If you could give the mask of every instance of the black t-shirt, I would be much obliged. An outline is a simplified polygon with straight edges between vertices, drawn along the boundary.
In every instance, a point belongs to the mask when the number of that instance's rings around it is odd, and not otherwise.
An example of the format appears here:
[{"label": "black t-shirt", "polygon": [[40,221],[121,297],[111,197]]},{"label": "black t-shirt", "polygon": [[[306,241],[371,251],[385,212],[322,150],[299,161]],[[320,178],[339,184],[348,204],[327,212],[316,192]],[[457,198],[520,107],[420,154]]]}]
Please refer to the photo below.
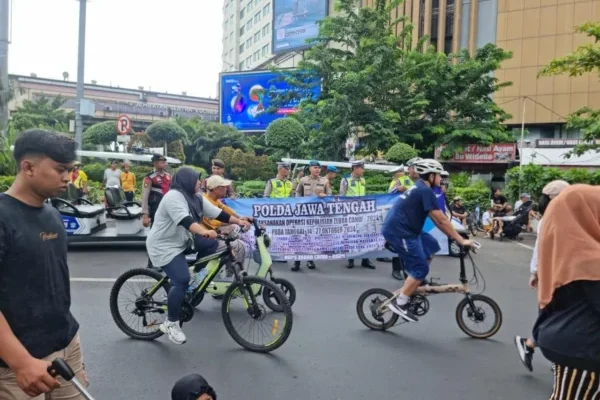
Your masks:
[{"label": "black t-shirt", "polygon": [[[69,274],[67,263],[67,238],[63,222],[58,211],[46,204],[40,208],[27,205],[10,196],[0,193],[0,310],[17,338],[33,357],[42,358],[67,347],[78,331],[79,325],[70,311],[71,300]],[[6,365],[0,358],[0,367]]]},{"label": "black t-shirt", "polygon": [[459,206],[455,204],[453,204],[451,208],[451,211],[458,214],[465,214],[466,212],[466,210],[464,206]]},{"label": "black t-shirt", "polygon": [[506,203],[507,203],[507,199],[503,195],[497,196],[493,195],[495,196],[492,196],[492,200],[495,205],[502,205]]}]

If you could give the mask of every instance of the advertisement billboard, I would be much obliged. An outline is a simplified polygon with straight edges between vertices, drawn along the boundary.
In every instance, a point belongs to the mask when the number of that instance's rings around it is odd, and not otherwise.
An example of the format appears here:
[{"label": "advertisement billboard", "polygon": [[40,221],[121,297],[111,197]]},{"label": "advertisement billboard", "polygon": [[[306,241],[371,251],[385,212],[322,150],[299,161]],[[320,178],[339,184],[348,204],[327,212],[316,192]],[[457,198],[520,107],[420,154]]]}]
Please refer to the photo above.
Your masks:
[{"label": "advertisement billboard", "polygon": [[[472,144],[466,146],[464,152],[453,154],[452,158],[446,160],[442,160],[443,162],[462,163],[508,163],[515,160],[516,150],[516,144],[512,143],[497,143],[499,144],[487,145]],[[436,148],[435,154],[435,158],[439,159],[442,148]]]},{"label": "advertisement billboard", "polygon": [[[232,126],[241,131],[254,132],[265,131],[269,124],[275,120],[298,111],[299,100],[294,100],[282,105],[273,113],[266,111],[272,106],[271,95],[278,93],[284,93],[290,89],[287,83],[278,79],[282,73],[275,73],[268,71],[222,73],[220,77],[220,120],[221,124]],[[316,98],[320,95],[320,87],[315,81],[315,85],[310,94]]]},{"label": "advertisement billboard", "polygon": [[288,52],[307,48],[310,46],[306,43],[306,39],[314,38],[318,36],[318,21],[322,20],[328,15],[329,0],[273,0],[272,47],[273,54]]}]

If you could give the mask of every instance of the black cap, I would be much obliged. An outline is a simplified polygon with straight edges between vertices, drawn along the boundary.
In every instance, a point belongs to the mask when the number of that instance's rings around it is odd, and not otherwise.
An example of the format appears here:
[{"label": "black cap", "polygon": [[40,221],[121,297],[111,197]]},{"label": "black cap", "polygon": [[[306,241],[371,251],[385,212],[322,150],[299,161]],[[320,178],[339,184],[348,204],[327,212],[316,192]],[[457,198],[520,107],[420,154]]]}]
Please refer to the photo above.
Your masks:
[{"label": "black cap", "polygon": [[214,400],[218,399],[216,393],[212,387],[208,383],[205,378],[198,374],[189,374],[179,379],[173,387],[171,394],[171,400],[195,400],[200,396],[204,394],[209,394]]},{"label": "black cap", "polygon": [[166,161],[166,158],[162,155],[158,154],[154,154],[152,157],[152,162],[162,161]]},{"label": "black cap", "polygon": [[225,168],[225,164],[222,160],[218,159],[213,159],[212,161],[212,165],[221,168]]}]

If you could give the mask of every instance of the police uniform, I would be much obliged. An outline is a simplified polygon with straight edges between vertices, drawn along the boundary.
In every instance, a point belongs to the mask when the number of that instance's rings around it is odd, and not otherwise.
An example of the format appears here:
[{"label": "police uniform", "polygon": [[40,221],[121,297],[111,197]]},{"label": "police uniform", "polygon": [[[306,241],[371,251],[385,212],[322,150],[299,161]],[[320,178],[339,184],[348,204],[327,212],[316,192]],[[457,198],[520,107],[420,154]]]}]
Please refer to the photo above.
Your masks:
[{"label": "police uniform", "polygon": [[399,193],[395,186],[403,186],[407,188],[407,189],[411,187],[413,184],[413,182],[407,175],[396,178],[393,178],[389,186],[388,193]]},{"label": "police uniform", "polygon": [[[289,198],[292,194],[293,184],[291,180],[284,178],[276,177],[267,181],[263,197],[268,198]],[[277,163],[279,168],[284,168],[288,170],[290,169],[290,165],[287,163]]]},{"label": "police uniform", "polygon": [[[329,196],[332,194],[331,186],[327,178],[319,176],[315,178],[310,175],[300,179],[296,189],[296,197],[305,197],[318,196],[319,193],[324,193]],[[295,261],[291,271],[298,271],[300,267],[300,261]],[[309,162],[309,167],[321,166],[318,161],[313,160]],[[308,261],[307,265],[309,269],[313,269],[316,267],[314,261]]]},{"label": "police uniform", "polygon": [[[363,176],[359,177],[352,174],[348,176],[343,178],[340,184],[340,196],[356,197],[365,196],[366,192],[366,182]],[[368,258],[364,258],[361,263],[361,266],[371,269],[375,269],[376,268],[374,264],[372,264]],[[364,167],[364,161],[356,161],[352,162],[352,166],[353,170],[358,167]],[[354,268],[354,259],[349,259],[348,261],[347,268]]]},{"label": "police uniform", "polygon": [[171,175],[165,171],[160,172],[154,171],[144,176],[142,198],[142,213],[150,216],[151,224],[154,219],[154,216],[163,197],[171,187]]}]

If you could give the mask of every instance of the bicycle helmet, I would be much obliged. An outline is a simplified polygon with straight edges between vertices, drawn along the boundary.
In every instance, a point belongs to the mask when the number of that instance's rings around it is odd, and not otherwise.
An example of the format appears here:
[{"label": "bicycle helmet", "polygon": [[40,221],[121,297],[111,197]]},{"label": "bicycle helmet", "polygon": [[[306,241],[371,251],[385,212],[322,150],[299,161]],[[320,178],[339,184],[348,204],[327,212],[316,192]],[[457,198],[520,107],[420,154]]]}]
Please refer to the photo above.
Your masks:
[{"label": "bicycle helmet", "polygon": [[205,378],[198,374],[190,374],[179,379],[175,384],[170,395],[172,400],[195,400],[200,396],[204,394],[211,396],[213,400],[217,400],[217,396],[215,391],[208,383]]},{"label": "bicycle helmet", "polygon": [[423,159],[419,157],[415,157],[407,161],[407,166],[409,167],[413,166],[416,162],[423,160]]},{"label": "bicycle helmet", "polygon": [[442,178],[446,178],[449,177],[449,173],[446,171],[442,171],[440,175],[441,175]]},{"label": "bicycle helmet", "polygon": [[433,159],[422,159],[417,161],[412,165],[416,173],[420,175],[425,175],[431,173],[437,174],[441,174],[444,170],[442,165],[437,161]]}]

